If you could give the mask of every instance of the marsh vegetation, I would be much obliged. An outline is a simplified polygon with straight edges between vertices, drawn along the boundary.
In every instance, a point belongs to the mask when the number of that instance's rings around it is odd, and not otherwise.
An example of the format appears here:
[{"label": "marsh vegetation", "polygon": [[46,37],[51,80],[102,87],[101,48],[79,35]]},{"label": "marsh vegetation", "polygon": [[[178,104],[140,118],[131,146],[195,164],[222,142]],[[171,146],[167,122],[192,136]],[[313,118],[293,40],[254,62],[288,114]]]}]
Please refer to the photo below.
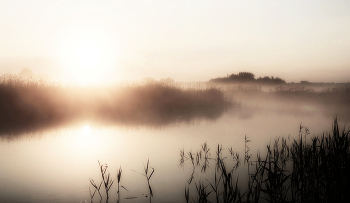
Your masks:
[{"label": "marsh vegetation", "polygon": [[[218,203],[239,202],[299,202],[350,202],[350,196],[347,190],[350,186],[350,176],[348,172],[350,168],[350,131],[339,130],[337,119],[335,118],[331,132],[316,136],[310,137],[310,133],[307,127],[300,125],[298,138],[294,139],[286,138],[277,138],[266,146],[266,150],[262,153],[252,154],[250,147],[251,140],[245,135],[244,155],[234,151],[232,147],[226,148],[222,144],[218,144],[213,151],[205,141],[197,152],[180,149],[180,167],[188,167],[188,163],[192,169],[184,188],[183,202],[199,203],[214,202]],[[110,174],[106,173],[107,165],[100,165],[102,180],[98,186],[92,179],[90,181],[95,190],[91,197],[91,203],[96,192],[100,195],[100,203],[104,198],[108,203],[110,190],[113,183]],[[150,167],[148,159],[144,174],[147,180],[149,201],[152,202],[153,193],[149,181],[155,169]],[[117,202],[121,202],[119,184],[121,177],[121,168],[117,175],[118,184],[117,189],[118,198]],[[103,198],[100,192],[101,185],[105,185],[106,194]]]},{"label": "marsh vegetation", "polygon": [[44,81],[25,79],[15,76],[2,76],[0,80],[0,124],[1,134],[8,133],[15,131],[28,131],[68,122],[75,120],[90,118],[105,123],[116,123],[142,125],[146,124],[151,125],[164,125],[177,120],[188,120],[195,117],[202,117],[210,119],[218,118],[228,107],[232,106],[232,102],[225,98],[224,94],[216,88],[210,86],[203,88],[196,85],[190,84],[186,87],[180,84],[152,83],[128,83],[104,85],[67,85],[56,83],[49,83]]},{"label": "marsh vegetation", "polygon": [[[301,125],[299,133],[298,139],[288,140],[285,138],[277,138],[273,143],[266,146],[266,153],[251,154],[249,146],[250,139],[245,138],[245,153],[241,160],[238,153],[233,152],[232,148],[224,149],[222,145],[217,146],[214,157],[207,156],[209,150],[206,143],[202,144],[202,149],[193,156],[191,150],[187,154],[180,151],[181,159],[180,163],[183,164],[184,160],[190,160],[195,176],[192,174],[188,182],[188,186],[185,190],[186,202],[304,202],[349,202],[350,198],[346,188],[349,188],[350,176],[348,172],[350,168],[350,139],[349,135],[350,131],[340,131],[338,125],[336,118],[334,121],[332,132],[309,138],[309,129]],[[245,166],[247,178],[247,183],[243,183],[239,178],[240,174],[236,172],[242,161]],[[210,163],[208,160],[212,161],[216,164],[213,169],[214,177],[208,180],[204,174]],[[195,189],[192,188],[192,197],[191,199],[189,189],[194,181]],[[200,170],[200,172],[195,173],[197,166]]]},{"label": "marsh vegetation", "polygon": [[161,126],[180,121],[189,121],[195,118],[203,118],[213,120],[217,119],[226,111],[232,107],[236,109],[243,106],[251,108],[267,109],[273,106],[284,106],[278,110],[285,111],[291,109],[316,108],[329,116],[334,116],[334,112],[338,112],[338,118],[343,119],[349,115],[350,96],[350,87],[348,83],[341,84],[305,83],[287,83],[262,82],[259,78],[255,80],[253,73],[241,73],[232,75],[227,78],[236,78],[234,83],[202,82],[190,82],[186,83],[176,82],[169,78],[158,81],[152,80],[146,80],[142,82],[101,85],[93,84],[87,85],[51,83],[38,79],[23,78],[15,75],[3,75],[0,79],[0,130],[0,134],[19,134],[25,132],[34,132],[38,130],[66,124],[76,120],[91,119],[106,124]]}]

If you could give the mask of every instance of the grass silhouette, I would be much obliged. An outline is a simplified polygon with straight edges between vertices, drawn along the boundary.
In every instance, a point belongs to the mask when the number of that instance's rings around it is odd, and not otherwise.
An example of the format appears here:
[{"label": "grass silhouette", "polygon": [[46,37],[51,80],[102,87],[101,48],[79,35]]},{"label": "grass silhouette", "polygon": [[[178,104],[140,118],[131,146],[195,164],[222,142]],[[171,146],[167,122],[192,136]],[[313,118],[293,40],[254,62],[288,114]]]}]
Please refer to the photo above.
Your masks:
[{"label": "grass silhouette", "polygon": [[[288,144],[285,138],[277,138],[273,144],[267,145],[267,152],[265,155],[257,154],[256,159],[252,160],[252,154],[249,154],[249,147],[246,146],[244,160],[247,164],[246,168],[248,177],[248,183],[245,191],[238,179],[233,178],[237,169],[240,164],[239,155],[232,152],[232,148],[228,150],[232,158],[233,163],[229,163],[224,155],[222,146],[218,145],[215,158],[216,162],[214,178],[212,182],[207,179],[205,184],[201,179],[202,173],[197,173],[194,180],[192,173],[191,181],[185,188],[185,198],[186,202],[282,202],[350,202],[350,196],[347,189],[350,187],[350,140],[349,133],[344,130],[340,132],[338,126],[337,119],[334,119],[333,131],[327,135],[318,136],[311,138],[311,142],[307,142],[305,138],[309,133],[307,128],[300,125],[299,138]],[[195,186],[194,193],[197,196],[190,201],[190,185],[194,182]],[[198,165],[199,166],[208,165],[207,161],[199,158]],[[192,158],[185,156],[181,156],[181,160],[189,160]],[[247,145],[250,142],[245,137]],[[228,165],[234,166],[228,170]],[[186,153],[182,152],[180,154],[184,155]],[[193,167],[198,166],[192,164]]]},{"label": "grass silhouette", "polygon": [[[298,138],[291,141],[284,138],[276,138],[273,143],[266,146],[266,154],[257,153],[255,157],[250,152],[249,144],[250,140],[245,136],[244,169],[248,178],[243,180],[239,178],[238,170],[242,165],[239,153],[233,151],[232,147],[225,150],[221,144],[216,147],[215,156],[211,158],[210,149],[207,143],[203,144],[198,152],[190,151],[186,153],[184,149],[180,149],[180,166],[184,167],[185,162],[189,162],[193,169],[192,173],[186,184],[184,192],[184,202],[201,203],[214,202],[218,203],[239,202],[296,202],[350,202],[350,196],[348,189],[350,185],[350,131],[339,131],[337,119],[334,119],[332,133],[312,137],[310,141],[305,141],[309,134],[308,128],[300,125]],[[152,202],[153,193],[149,181],[155,170],[149,166],[149,159],[144,169],[148,184],[150,201]],[[107,183],[103,177],[101,184],[97,185],[90,179],[91,183],[103,200],[99,191],[102,183]],[[119,168],[118,179],[118,202],[120,202],[119,193],[119,184],[121,173]],[[214,177],[208,177],[207,172],[214,172]],[[101,170],[102,177],[106,176],[106,172]],[[106,202],[108,202],[108,187],[107,193]],[[210,164],[216,164],[212,169]]]},{"label": "grass silhouette", "polygon": [[69,85],[65,85],[57,83],[48,83],[44,81],[25,79],[15,76],[4,76],[0,78],[0,134],[9,133],[15,131],[26,132],[37,129],[68,122],[83,118],[89,118],[105,122],[142,125],[143,124],[166,124],[178,119],[188,119],[196,117],[203,117],[211,119],[219,117],[227,107],[233,104],[225,98],[223,93],[217,89],[211,87],[206,89],[198,88],[184,88],[174,85],[168,85],[160,83],[132,84],[124,84],[103,86],[93,85],[89,86]]}]

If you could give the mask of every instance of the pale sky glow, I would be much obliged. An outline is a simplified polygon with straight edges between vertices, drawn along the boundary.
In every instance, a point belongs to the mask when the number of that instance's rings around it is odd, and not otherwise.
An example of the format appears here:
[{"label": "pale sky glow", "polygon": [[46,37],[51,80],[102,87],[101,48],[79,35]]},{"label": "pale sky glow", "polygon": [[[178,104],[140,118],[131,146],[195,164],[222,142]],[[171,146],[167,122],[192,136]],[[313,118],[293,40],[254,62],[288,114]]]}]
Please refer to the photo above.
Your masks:
[{"label": "pale sky glow", "polygon": [[170,77],[178,81],[207,81],[214,77],[220,77],[241,71],[251,71],[257,76],[276,76],[284,78],[287,82],[304,80],[330,82],[350,82],[350,2],[342,0],[326,1],[197,1],[87,1],[83,0],[69,1],[27,1],[11,0],[13,1],[0,1],[0,74],[9,73],[18,73],[24,68],[29,68],[36,74],[46,74],[53,78],[85,81],[132,80],[150,77],[157,79]]}]

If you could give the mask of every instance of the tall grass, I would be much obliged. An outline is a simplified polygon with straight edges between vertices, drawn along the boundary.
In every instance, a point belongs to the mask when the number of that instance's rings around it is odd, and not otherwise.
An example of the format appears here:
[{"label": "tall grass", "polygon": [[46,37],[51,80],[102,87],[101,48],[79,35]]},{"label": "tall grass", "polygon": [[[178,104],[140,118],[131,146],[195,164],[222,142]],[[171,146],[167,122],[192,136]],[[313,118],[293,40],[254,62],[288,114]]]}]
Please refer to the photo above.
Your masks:
[{"label": "tall grass", "polygon": [[[149,161],[148,159],[147,164],[144,168],[145,173],[144,174],[145,178],[146,176],[149,192],[149,197],[150,203],[152,202],[153,192],[150,184],[150,180],[155,170],[153,170],[155,169],[149,166]],[[152,169],[152,172],[150,172],[150,169]]]},{"label": "tall grass", "polygon": [[[103,196],[105,196],[105,201],[107,203],[109,202],[111,193],[110,191],[112,187],[115,180],[117,180],[117,198],[116,202],[118,203],[121,202],[120,188],[121,188],[129,192],[128,188],[127,190],[123,185],[120,185],[122,173],[122,168],[120,167],[117,172],[117,176],[116,179],[112,177],[109,171],[108,170],[108,166],[106,163],[101,165],[99,161],[98,162],[101,176],[101,180],[98,184],[92,179],[90,177],[90,185],[89,190],[91,203],[93,203],[93,201],[97,198],[94,198],[97,193],[100,197],[99,202],[101,202],[104,198]],[[139,173],[146,177],[149,194],[144,196],[147,197],[149,196],[149,202],[152,203],[153,192],[152,189],[150,182],[151,177],[154,173],[155,169],[149,165],[149,161],[148,159],[146,166],[144,166],[144,174]],[[127,199],[133,199],[138,197],[127,197],[129,198],[124,198]],[[104,189],[105,195],[100,194]],[[92,193],[91,185],[94,188]]]},{"label": "tall grass", "polygon": [[[218,145],[215,158],[207,157],[205,161],[199,156],[199,161],[193,163],[192,152],[186,156],[185,150],[181,150],[181,165],[187,160],[191,160],[193,169],[199,166],[209,165],[208,160],[215,160],[215,173],[211,180],[202,181],[202,176],[205,176],[205,170],[197,171],[193,170],[190,180],[185,188],[185,198],[186,202],[221,202],[225,203],[230,202],[350,202],[350,195],[348,191],[350,187],[350,142],[349,133],[344,130],[340,132],[338,126],[337,119],[334,120],[332,133],[325,134],[311,138],[311,142],[306,141],[310,131],[306,128],[300,125],[299,138],[294,140],[290,143],[285,138],[277,138],[273,144],[266,147],[267,151],[265,155],[258,153],[255,158],[249,153],[248,138],[245,138],[245,155],[244,159],[246,174],[248,176],[246,185],[238,178],[237,169],[240,165],[239,153],[233,152],[232,148],[228,149],[230,159],[224,154],[222,145]],[[205,142],[206,149],[202,148],[198,154],[202,153],[210,150]],[[191,196],[194,190],[195,197]],[[194,186],[190,187],[194,182]]]},{"label": "tall grass", "polygon": [[142,125],[143,124],[164,125],[180,119],[190,119],[196,117],[202,117],[214,119],[220,116],[231,103],[226,100],[223,93],[217,89],[213,88],[198,88],[190,85],[189,88],[180,87],[175,85],[167,85],[159,83],[136,84],[96,85],[83,86],[75,85],[65,85],[57,83],[48,83],[44,81],[25,79],[15,76],[2,76],[0,79],[0,134],[8,134],[14,131],[25,131],[25,132],[82,118],[89,118],[105,122]]},{"label": "tall grass", "polygon": [[349,133],[344,130],[340,133],[337,122],[337,119],[335,119],[332,133],[324,134],[319,137],[313,137],[311,143],[304,142],[301,135],[299,140],[294,142],[291,148],[293,163],[292,185],[295,190],[296,196],[300,202],[350,202],[350,196],[348,190],[350,187],[350,144]]},{"label": "tall grass", "polygon": [[[186,184],[184,194],[186,203],[199,203],[214,202],[218,203],[249,202],[294,202],[350,202],[350,196],[348,189],[350,185],[350,131],[339,131],[337,119],[334,119],[332,132],[308,139],[309,129],[300,125],[298,138],[291,141],[284,138],[276,138],[273,143],[266,146],[266,154],[251,154],[249,146],[250,140],[245,136],[244,164],[242,167],[240,155],[231,148],[225,149],[222,145],[218,144],[213,157],[207,143],[202,144],[200,150],[196,152],[180,150],[180,165],[184,167],[185,162],[191,162],[192,172]],[[106,203],[109,199],[109,192],[114,182],[107,170],[107,164],[99,164],[102,180],[98,185],[90,178],[90,182],[94,189],[90,194],[92,202],[95,195],[99,194],[101,203],[102,199],[101,188],[105,191]],[[142,175],[146,177],[149,194],[149,201],[152,202],[153,192],[150,184],[150,180],[154,172],[154,168],[150,167],[148,159]],[[119,185],[122,171],[120,167],[117,177],[118,186],[117,190],[118,198],[116,202],[120,202],[120,187],[125,188]],[[207,176],[207,172],[213,172],[213,177]],[[213,169],[209,166],[214,163]]]},{"label": "tall grass", "polygon": [[[100,203],[102,200],[102,196],[100,192],[101,188],[102,184],[103,185],[105,190],[106,196],[106,203],[108,202],[109,198],[109,192],[114,182],[114,180],[110,175],[110,173],[106,170],[108,169],[108,165],[106,164],[100,164],[99,160],[98,162],[102,179],[99,185],[95,183],[96,182],[92,179],[90,179],[90,183],[95,189],[93,193],[92,193],[90,188],[89,190],[91,199],[91,203],[96,193],[96,191],[97,191],[101,199],[100,198]],[[119,182],[120,176],[118,172],[118,174],[118,194],[119,192]],[[119,201],[119,198],[118,199]]]}]

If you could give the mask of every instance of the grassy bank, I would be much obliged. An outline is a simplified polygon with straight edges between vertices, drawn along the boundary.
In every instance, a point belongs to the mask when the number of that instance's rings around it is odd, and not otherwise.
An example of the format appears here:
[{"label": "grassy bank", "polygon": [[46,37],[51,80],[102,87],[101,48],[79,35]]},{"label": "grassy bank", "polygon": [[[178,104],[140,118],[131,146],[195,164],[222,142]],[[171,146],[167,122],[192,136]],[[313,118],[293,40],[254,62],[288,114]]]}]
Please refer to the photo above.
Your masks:
[{"label": "grassy bank", "polygon": [[116,85],[100,86],[96,85],[90,86],[66,85],[55,83],[47,83],[43,81],[25,80],[15,76],[3,76],[0,80],[0,125],[1,133],[10,132],[12,128],[17,130],[21,129],[26,130],[34,129],[82,118],[89,118],[113,123],[156,124],[160,125],[169,123],[177,119],[189,119],[195,117],[203,117],[211,119],[219,117],[231,103],[226,101],[222,92],[214,88],[202,89],[184,89],[177,87],[160,84],[150,84]]}]

